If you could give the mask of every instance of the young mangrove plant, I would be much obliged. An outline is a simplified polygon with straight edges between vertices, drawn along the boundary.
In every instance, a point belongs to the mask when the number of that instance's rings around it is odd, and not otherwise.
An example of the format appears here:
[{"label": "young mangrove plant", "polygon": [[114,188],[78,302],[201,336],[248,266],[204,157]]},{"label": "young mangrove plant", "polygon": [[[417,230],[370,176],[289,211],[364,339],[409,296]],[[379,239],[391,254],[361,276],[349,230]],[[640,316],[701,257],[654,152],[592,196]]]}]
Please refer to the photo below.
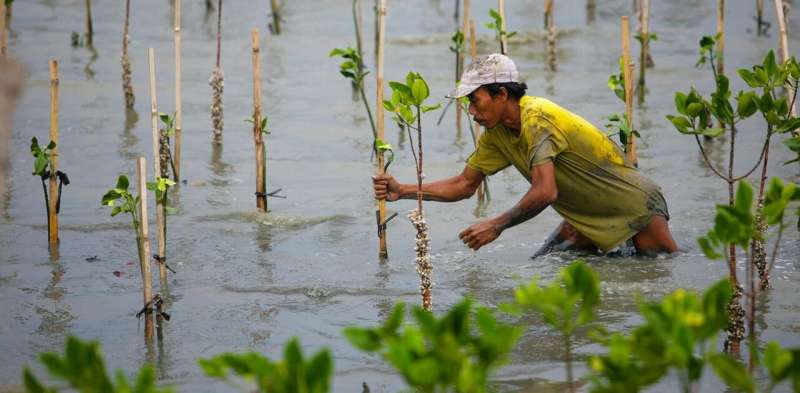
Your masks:
[{"label": "young mangrove plant", "polygon": [[223,128],[224,124],[223,119],[223,101],[224,79],[221,64],[221,31],[222,9],[222,0],[218,0],[217,13],[216,51],[216,60],[209,83],[212,88],[212,92],[211,117],[212,121],[213,137],[215,141],[219,141],[222,135]]},{"label": "young mangrove plant", "polygon": [[[739,182],[734,205],[717,205],[714,228],[705,236],[698,239],[700,245],[706,256],[712,259],[730,259],[728,244],[735,244],[743,249],[747,258],[746,272],[747,324],[749,351],[748,370],[752,372],[757,361],[756,312],[756,300],[759,289],[756,283],[756,265],[752,251],[748,249],[754,239],[765,241],[767,226],[777,226],[777,234],[769,264],[765,269],[766,275],[773,268],[783,234],[787,226],[784,221],[785,211],[791,202],[800,201],[800,189],[795,183],[785,183],[776,177],[770,181],[763,204],[753,207],[753,188],[745,181]],[[798,219],[798,230],[800,230],[800,220]],[[800,219],[800,210],[796,211]]]},{"label": "young mangrove plant", "polygon": [[598,276],[583,260],[577,260],[559,272],[558,277],[546,286],[541,286],[536,278],[532,279],[529,284],[518,287],[515,292],[515,303],[504,305],[505,310],[517,315],[524,311],[533,311],[542,316],[545,323],[552,328],[560,332],[562,336],[564,347],[567,380],[570,392],[576,392],[572,367],[573,336],[576,329],[589,325],[594,319],[594,308],[600,301],[600,284]]},{"label": "young mangrove plant", "polygon": [[121,213],[129,213],[131,217],[131,224],[137,236],[137,247],[140,259],[143,257],[142,240],[139,234],[139,216],[137,208],[141,196],[133,196],[129,189],[129,181],[128,177],[124,175],[120,175],[114,188],[107,191],[103,196],[101,201],[102,205],[112,207],[111,216],[113,217]]},{"label": "young mangrove plant", "polygon": [[619,141],[620,147],[627,153],[629,138],[636,137],[641,138],[639,131],[633,128],[631,120],[628,114],[628,104],[626,100],[626,83],[624,67],[624,59],[621,55],[619,59],[620,74],[610,74],[607,84],[610,90],[614,92],[615,96],[621,100],[625,105],[626,109],[625,113],[614,113],[605,119],[609,122],[604,125],[608,131],[607,136],[613,140],[612,136],[617,136]]},{"label": "young mangrove plant", "polygon": [[[764,93],[759,95],[756,91],[740,91],[736,97],[737,104],[735,110],[730,101],[731,95],[728,78],[719,72],[714,61],[717,55],[715,50],[716,38],[707,36],[700,41],[700,59],[697,65],[710,64],[716,87],[707,100],[693,88],[687,93],[678,92],[675,96],[675,105],[679,114],[666,116],[680,133],[694,136],[699,149],[708,168],[728,185],[728,206],[735,206],[734,185],[751,174],[762,164],[762,178],[759,189],[759,201],[763,201],[763,183],[766,179],[769,145],[772,135],[777,132],[792,132],[800,127],[800,120],[791,116],[786,97],[777,97],[775,89],[785,86],[794,71],[795,75],[800,76],[800,70],[790,60],[780,66],[776,63],[774,53],[770,52],[764,59],[763,63],[750,70],[740,70],[739,74],[750,87],[761,87]],[[752,168],[739,176],[734,175],[735,144],[738,131],[737,124],[759,112],[766,122],[764,144]],[[729,275],[735,289],[731,305],[731,321],[728,338],[732,351],[738,352],[739,342],[743,337],[744,327],[742,322],[744,312],[738,304],[741,296],[741,288],[736,277],[736,243],[730,243],[728,253]],[[727,134],[729,142],[727,171],[717,168],[711,163],[703,145],[700,141],[699,135],[714,138]],[[765,271],[765,253],[758,237],[754,244],[756,257],[750,262],[755,263],[762,276]],[[711,128],[712,118],[716,119],[721,128]],[[768,284],[766,277],[763,283]],[[796,79],[792,84],[796,86]]]},{"label": "young mangrove plant", "polygon": [[489,9],[489,15],[492,21],[485,24],[486,27],[495,31],[496,37],[500,45],[500,50],[501,54],[507,54],[507,46],[506,48],[507,39],[513,37],[518,33],[515,31],[509,32],[505,30],[505,22],[503,17],[500,12],[494,9]]},{"label": "young mangrove plant", "polygon": [[[32,175],[40,177],[42,183],[48,224],[48,235],[53,229],[51,225],[51,221],[60,211],[60,205],[63,186],[70,184],[67,174],[59,170],[53,171],[54,150],[56,149],[56,144],[53,140],[46,146],[40,146],[36,137],[32,137],[30,148],[31,153],[34,158],[34,170]],[[51,194],[49,196],[47,182],[52,179],[57,179],[58,183],[57,192],[55,187],[51,187],[51,193],[56,193],[55,197],[55,204],[51,208]]]},{"label": "young mangrove plant", "polygon": [[398,371],[413,391],[429,393],[450,391],[480,393],[489,391],[488,383],[492,372],[504,364],[521,333],[521,329],[516,326],[499,322],[488,308],[474,306],[471,300],[465,298],[440,318],[420,307],[414,307],[413,314],[416,324],[404,324],[405,308],[402,303],[396,305],[384,324],[375,328],[348,327],[343,334],[353,346],[365,352],[378,353]]},{"label": "young mangrove plant", "polygon": [[349,80],[357,91],[364,105],[368,118],[373,136],[373,153],[376,153],[375,149],[377,145],[378,135],[375,122],[369,102],[366,97],[364,82],[364,78],[370,73],[363,68],[363,61],[358,51],[349,46],[344,48],[335,48],[330,52],[329,57],[342,57],[342,62],[339,67],[340,74]]},{"label": "young mangrove plant", "polygon": [[198,363],[205,374],[210,377],[228,382],[237,387],[243,386],[230,380],[229,373],[248,383],[248,387],[241,391],[267,393],[327,393],[330,388],[330,382],[333,372],[333,359],[329,350],[323,348],[309,359],[305,359],[298,339],[293,338],[286,345],[284,349],[284,357],[282,361],[274,361],[255,352],[251,352],[242,354],[228,353],[221,354],[209,359],[199,359]]},{"label": "young mangrove plant", "polygon": [[63,356],[56,353],[42,353],[39,358],[48,375],[47,381],[58,381],[58,384],[48,385],[37,378],[30,368],[25,367],[23,373],[23,382],[26,392],[31,393],[67,391],[121,393],[169,393],[172,389],[159,389],[156,385],[156,376],[152,366],[144,365],[131,383],[127,378],[125,372],[118,370],[113,377],[107,372],[100,347],[97,342],[85,342],[71,336],[67,338]]},{"label": "young mangrove plant", "polygon": [[[424,310],[431,310],[431,296],[430,291],[433,284],[431,280],[432,266],[430,259],[430,241],[427,224],[425,220],[422,201],[423,197],[422,189],[423,171],[422,114],[439,108],[440,104],[430,105],[424,104],[429,95],[429,89],[427,84],[420,74],[413,72],[408,72],[405,83],[395,81],[389,82],[392,92],[391,100],[384,100],[383,104],[385,109],[393,113],[393,118],[407,130],[413,156],[416,164],[417,180],[417,196],[418,208],[409,212],[409,218],[417,231],[415,248],[417,271],[420,277],[420,289]],[[417,148],[415,151],[411,132],[412,128],[417,131]]]}]

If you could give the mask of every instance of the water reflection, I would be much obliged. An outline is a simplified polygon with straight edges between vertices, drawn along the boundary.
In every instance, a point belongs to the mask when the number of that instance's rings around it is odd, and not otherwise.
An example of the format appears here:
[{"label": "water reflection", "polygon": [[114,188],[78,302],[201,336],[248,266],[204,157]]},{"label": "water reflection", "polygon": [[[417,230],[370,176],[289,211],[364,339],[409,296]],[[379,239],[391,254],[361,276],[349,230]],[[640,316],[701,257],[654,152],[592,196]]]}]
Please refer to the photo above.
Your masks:
[{"label": "water reflection", "polygon": [[95,48],[93,44],[89,44],[85,46],[91,54],[87,63],[84,68],[84,73],[87,80],[93,80],[96,73],[92,67],[92,66],[98,58],[98,53]]},{"label": "water reflection", "polygon": [[117,151],[122,158],[129,160],[134,160],[139,155],[135,148],[138,143],[139,139],[133,131],[134,130],[139,119],[138,113],[132,109],[126,109],[123,126],[123,130],[121,134],[120,141]]}]

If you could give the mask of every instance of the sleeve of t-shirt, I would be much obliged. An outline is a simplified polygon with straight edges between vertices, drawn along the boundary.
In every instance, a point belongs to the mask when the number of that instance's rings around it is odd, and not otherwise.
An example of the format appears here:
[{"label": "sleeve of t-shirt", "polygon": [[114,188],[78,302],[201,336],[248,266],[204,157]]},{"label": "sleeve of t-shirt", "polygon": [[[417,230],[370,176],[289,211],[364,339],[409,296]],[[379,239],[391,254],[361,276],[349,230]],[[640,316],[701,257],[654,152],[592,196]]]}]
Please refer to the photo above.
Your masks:
[{"label": "sleeve of t-shirt", "polygon": [[467,159],[467,165],[472,168],[480,172],[486,176],[490,176],[499,171],[507,167],[512,163],[505,157],[494,143],[492,132],[485,132],[479,139],[476,149]]},{"label": "sleeve of t-shirt", "polygon": [[529,121],[525,131],[529,140],[527,153],[529,168],[554,160],[566,147],[563,135],[548,121],[542,118],[536,118]]}]

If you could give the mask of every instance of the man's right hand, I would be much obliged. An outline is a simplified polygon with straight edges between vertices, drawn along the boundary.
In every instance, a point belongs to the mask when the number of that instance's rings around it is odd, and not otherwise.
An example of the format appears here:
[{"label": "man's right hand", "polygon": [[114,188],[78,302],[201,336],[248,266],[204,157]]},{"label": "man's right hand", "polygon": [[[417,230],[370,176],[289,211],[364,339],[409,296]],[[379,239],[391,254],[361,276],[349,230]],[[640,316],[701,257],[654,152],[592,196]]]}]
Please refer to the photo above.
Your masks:
[{"label": "man's right hand", "polygon": [[400,199],[400,184],[391,175],[385,174],[379,174],[372,177],[375,196],[375,198],[380,200],[384,199],[388,201],[395,201]]}]

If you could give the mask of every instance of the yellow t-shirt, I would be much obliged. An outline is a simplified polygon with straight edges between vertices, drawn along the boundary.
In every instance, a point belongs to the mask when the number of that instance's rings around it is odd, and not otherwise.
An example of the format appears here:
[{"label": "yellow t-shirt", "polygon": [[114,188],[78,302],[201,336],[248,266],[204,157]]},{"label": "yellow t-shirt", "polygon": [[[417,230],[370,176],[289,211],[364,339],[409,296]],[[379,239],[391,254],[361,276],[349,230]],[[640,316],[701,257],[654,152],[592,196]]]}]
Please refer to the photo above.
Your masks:
[{"label": "yellow t-shirt", "polygon": [[552,207],[569,223],[601,249],[606,252],[629,239],[644,228],[655,214],[669,218],[666,203],[657,185],[645,177],[627,162],[621,149],[588,121],[544,98],[525,96],[520,101],[521,130],[518,137],[502,125],[488,130],[481,136],[476,149],[466,162],[469,166],[488,176],[512,165],[530,182],[531,167],[553,160],[558,196]]}]

